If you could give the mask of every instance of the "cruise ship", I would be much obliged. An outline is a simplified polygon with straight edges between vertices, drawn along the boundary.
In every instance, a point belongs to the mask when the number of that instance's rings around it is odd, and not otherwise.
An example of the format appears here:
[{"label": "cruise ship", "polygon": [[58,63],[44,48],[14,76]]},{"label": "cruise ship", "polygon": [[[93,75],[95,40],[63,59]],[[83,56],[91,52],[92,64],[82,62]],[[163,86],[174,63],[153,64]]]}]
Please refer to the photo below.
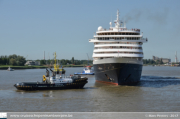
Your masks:
[{"label": "cruise ship", "polygon": [[93,39],[89,39],[89,42],[93,42],[94,44],[94,49],[92,57],[93,57],[93,64],[95,76],[96,81],[114,84],[118,85],[122,85],[124,84],[126,85],[136,83],[140,81],[142,71],[143,61],[143,51],[142,46],[144,42],[145,44],[148,40],[147,38],[143,38],[143,31],[141,34],[140,29],[131,28],[133,29],[127,29],[126,27],[126,23],[123,23],[119,18],[119,10],[117,10],[117,18],[114,22],[116,26],[112,27],[112,22],[110,22],[110,27],[109,29],[105,29],[101,26],[99,26],[95,34],[94,35]]}]

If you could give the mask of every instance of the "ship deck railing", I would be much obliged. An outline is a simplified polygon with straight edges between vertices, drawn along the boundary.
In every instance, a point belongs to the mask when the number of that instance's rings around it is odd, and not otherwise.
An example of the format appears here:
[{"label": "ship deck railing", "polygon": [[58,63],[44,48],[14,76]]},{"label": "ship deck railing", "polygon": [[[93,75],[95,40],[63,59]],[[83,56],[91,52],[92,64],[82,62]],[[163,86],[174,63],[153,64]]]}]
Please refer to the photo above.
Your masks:
[{"label": "ship deck railing", "polygon": [[106,48],[98,47],[93,50],[95,50],[108,49],[120,49],[120,50],[124,49],[128,49],[135,50],[133,49],[141,50],[143,49],[133,48]]},{"label": "ship deck railing", "polygon": [[[119,31],[135,31],[140,32],[140,29],[135,28],[133,29],[121,28],[117,28],[119,29],[115,28]],[[108,28],[110,29],[103,29],[99,31],[113,31],[113,28]],[[97,30],[97,32],[98,32],[98,31]]]}]

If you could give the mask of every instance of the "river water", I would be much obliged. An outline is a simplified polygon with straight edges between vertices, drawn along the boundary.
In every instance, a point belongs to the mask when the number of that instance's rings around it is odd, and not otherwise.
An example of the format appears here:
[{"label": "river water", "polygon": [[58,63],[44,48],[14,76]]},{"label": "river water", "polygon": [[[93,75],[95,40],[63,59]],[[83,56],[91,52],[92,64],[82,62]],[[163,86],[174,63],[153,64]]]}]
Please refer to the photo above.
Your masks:
[{"label": "river water", "polygon": [[[88,76],[88,82],[83,89],[52,90],[38,91],[18,91],[13,85],[18,82],[31,81],[41,81],[42,77],[45,73],[45,69],[33,69],[9,71],[4,70],[0,70],[0,112],[180,112],[180,67],[168,67],[162,66],[160,67],[144,66],[143,69],[141,80],[138,85],[132,86],[118,86],[100,83],[96,82],[94,76]],[[83,68],[81,67],[79,68],[65,68],[67,76],[76,72],[82,72]]]}]

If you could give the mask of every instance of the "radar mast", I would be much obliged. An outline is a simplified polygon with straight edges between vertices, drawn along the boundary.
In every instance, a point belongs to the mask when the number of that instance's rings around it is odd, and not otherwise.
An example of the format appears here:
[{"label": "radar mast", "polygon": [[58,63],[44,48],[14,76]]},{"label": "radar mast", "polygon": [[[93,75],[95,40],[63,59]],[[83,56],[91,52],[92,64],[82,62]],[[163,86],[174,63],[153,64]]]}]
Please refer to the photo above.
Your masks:
[{"label": "radar mast", "polygon": [[117,10],[117,19],[115,23],[116,23],[115,26],[117,28],[121,27],[120,26],[119,14],[119,10]]}]

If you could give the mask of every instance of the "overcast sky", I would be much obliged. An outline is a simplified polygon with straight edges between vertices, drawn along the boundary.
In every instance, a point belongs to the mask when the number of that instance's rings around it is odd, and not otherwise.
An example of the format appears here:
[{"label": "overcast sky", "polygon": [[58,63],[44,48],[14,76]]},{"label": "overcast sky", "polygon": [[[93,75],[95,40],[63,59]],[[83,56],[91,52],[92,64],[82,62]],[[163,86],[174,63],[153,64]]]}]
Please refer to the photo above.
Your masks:
[{"label": "overcast sky", "polygon": [[58,59],[70,59],[73,57],[80,60],[87,59],[87,52],[91,59],[94,47],[93,43],[89,43],[88,40],[91,39],[99,26],[108,29],[110,20],[114,21],[116,17],[117,8],[120,12],[120,19],[127,22],[126,25],[127,29],[138,28],[143,32],[143,36],[148,38],[148,43],[143,43],[144,58],[147,59],[152,58],[153,55],[165,58],[171,58],[173,62],[175,58],[175,52],[176,50],[180,61],[180,6],[180,0],[108,0],[45,0],[0,0],[0,55],[8,55],[15,54],[27,57],[27,59],[43,59],[45,50],[46,59],[53,58],[53,52],[56,51]]}]

